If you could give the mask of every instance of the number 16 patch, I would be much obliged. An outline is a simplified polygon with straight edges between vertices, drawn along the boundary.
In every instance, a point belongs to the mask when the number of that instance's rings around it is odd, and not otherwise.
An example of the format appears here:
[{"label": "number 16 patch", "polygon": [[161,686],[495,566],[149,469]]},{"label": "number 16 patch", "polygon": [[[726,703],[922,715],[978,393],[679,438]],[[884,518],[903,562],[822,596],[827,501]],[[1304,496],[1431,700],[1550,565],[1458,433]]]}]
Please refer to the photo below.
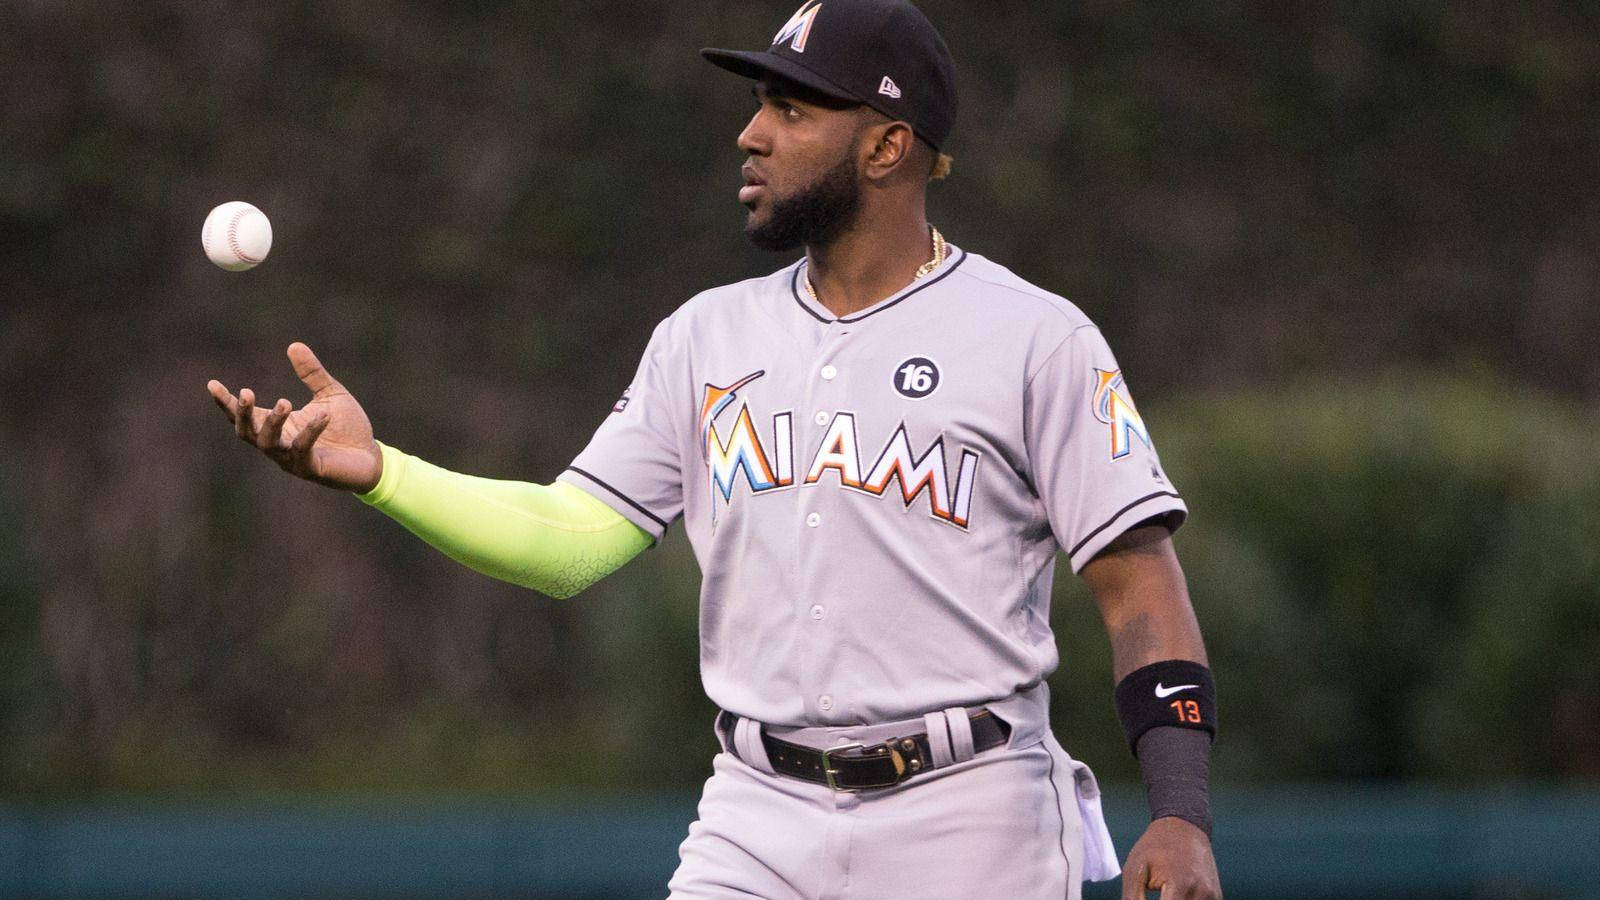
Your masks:
[{"label": "number 16 patch", "polygon": [[937,366],[932,360],[925,357],[913,357],[901,363],[896,369],[893,382],[896,391],[907,398],[914,399],[921,399],[930,395],[938,388],[940,381],[940,372]]}]

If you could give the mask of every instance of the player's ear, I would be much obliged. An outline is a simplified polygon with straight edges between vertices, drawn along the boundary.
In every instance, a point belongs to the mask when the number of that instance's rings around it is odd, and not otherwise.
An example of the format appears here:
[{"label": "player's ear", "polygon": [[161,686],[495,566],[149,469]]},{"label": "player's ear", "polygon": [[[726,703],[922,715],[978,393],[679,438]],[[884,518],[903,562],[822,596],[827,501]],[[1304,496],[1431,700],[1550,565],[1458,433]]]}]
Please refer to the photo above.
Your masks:
[{"label": "player's ear", "polygon": [[865,132],[869,142],[865,171],[866,178],[877,180],[885,179],[904,169],[912,154],[914,134],[910,126],[902,121],[893,121],[870,127]]}]

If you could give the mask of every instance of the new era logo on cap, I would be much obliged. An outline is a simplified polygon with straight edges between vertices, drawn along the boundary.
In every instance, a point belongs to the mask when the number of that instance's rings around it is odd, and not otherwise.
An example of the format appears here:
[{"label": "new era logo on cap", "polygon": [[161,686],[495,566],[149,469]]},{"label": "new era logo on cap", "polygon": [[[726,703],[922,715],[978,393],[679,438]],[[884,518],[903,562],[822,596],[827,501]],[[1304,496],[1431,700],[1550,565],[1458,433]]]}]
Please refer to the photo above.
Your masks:
[{"label": "new era logo on cap", "polygon": [[893,98],[898,99],[902,97],[902,91],[889,76],[884,76],[877,93]]}]

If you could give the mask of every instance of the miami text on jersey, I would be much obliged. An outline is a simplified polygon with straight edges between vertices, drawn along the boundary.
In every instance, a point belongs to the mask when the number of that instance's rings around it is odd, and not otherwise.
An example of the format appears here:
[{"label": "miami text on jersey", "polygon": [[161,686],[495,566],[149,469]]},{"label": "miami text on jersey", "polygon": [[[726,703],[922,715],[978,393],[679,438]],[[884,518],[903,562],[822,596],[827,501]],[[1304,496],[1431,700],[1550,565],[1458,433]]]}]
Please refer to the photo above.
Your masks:
[{"label": "miami text on jersey", "polygon": [[1151,442],[1144,422],[1131,402],[1118,389],[1125,382],[1119,370],[1109,371],[1095,369],[1098,380],[1093,402],[1094,414],[1098,420],[1111,426],[1111,459],[1120,459],[1128,455],[1132,448],[1132,437],[1137,436],[1147,447],[1151,447]]},{"label": "miami text on jersey", "polygon": [[[943,434],[919,455],[915,453],[904,422],[899,423],[870,467],[863,467],[855,413],[841,411],[835,413],[802,478],[801,485],[818,485],[832,469],[841,487],[882,498],[897,480],[904,505],[908,509],[926,492],[930,517],[963,529],[967,529],[980,454],[962,447],[954,484],[949,479]],[[723,505],[731,503],[736,484],[743,479],[753,495],[796,486],[792,412],[774,413],[772,448],[769,454],[753,422],[747,403],[742,403],[725,438],[716,428],[717,416],[737,399],[737,391],[766,373],[759,371],[743,377],[727,388],[706,384],[701,413],[702,444],[715,518],[719,497]]]}]

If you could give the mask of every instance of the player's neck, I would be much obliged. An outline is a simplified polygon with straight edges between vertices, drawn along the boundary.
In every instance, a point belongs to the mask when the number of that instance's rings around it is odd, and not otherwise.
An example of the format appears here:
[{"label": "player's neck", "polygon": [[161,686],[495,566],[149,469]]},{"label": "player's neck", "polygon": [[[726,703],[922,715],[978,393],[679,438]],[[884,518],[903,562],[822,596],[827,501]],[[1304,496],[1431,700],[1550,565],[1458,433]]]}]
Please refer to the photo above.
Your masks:
[{"label": "player's neck", "polygon": [[901,215],[887,219],[864,214],[856,226],[827,245],[807,247],[808,273],[820,303],[837,317],[846,316],[874,305],[899,291],[915,280],[916,272],[933,256],[933,241],[923,210],[919,208],[910,215]]}]

